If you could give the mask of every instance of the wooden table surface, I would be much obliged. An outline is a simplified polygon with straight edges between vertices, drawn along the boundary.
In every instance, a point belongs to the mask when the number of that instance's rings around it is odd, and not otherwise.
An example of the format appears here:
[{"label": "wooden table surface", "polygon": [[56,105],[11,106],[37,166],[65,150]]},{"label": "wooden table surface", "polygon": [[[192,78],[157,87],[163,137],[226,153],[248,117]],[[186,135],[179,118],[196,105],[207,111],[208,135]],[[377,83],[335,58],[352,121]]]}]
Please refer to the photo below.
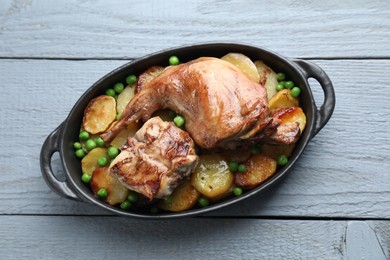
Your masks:
[{"label": "wooden table surface", "polygon": [[[2,146],[0,153],[0,259],[294,259],[390,259],[390,100],[390,1],[383,0],[309,1],[237,1],[196,0],[190,1],[91,1],[0,0],[0,142]],[[114,216],[92,205],[63,198],[51,191],[42,178],[39,163],[40,149],[47,135],[63,121],[82,93],[107,72],[131,60],[162,49],[206,41],[221,42],[240,42],[270,49],[286,57],[307,59],[322,67],[328,74],[334,85],[337,101],[334,113],[330,121],[309,144],[303,155],[283,181],[268,191],[238,204],[198,217],[159,221],[141,220]],[[53,168],[61,179],[63,172],[59,156],[55,153],[52,159]],[[322,103],[323,93],[314,79],[311,83],[318,104]]]}]

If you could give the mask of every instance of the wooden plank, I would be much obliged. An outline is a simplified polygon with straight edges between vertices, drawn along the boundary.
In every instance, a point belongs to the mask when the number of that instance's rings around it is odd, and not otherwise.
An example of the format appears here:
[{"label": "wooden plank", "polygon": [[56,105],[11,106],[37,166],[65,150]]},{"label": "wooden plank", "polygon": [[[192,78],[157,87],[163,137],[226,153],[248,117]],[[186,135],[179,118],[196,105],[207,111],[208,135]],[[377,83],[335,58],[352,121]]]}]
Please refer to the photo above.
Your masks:
[{"label": "wooden plank", "polygon": [[0,57],[91,58],[132,58],[141,56],[163,49],[181,45],[207,41],[228,42],[237,41],[269,48],[286,56],[293,57],[388,57],[390,49],[390,2],[381,0],[365,1],[313,1],[302,3],[292,0],[274,2],[265,0],[248,2],[244,4],[240,1],[233,0],[225,2],[201,0],[189,1],[116,1],[116,5],[105,1],[81,1],[71,0],[50,4],[46,1],[40,0],[29,1],[5,0],[0,6]]},{"label": "wooden plank", "polygon": [[[316,63],[325,69],[333,81],[336,90],[337,102],[335,113],[329,123],[310,143],[305,152],[287,177],[278,185],[266,192],[237,205],[213,213],[210,215],[239,216],[286,216],[376,218],[389,218],[390,206],[390,181],[388,174],[390,162],[386,159],[390,151],[387,135],[390,119],[390,104],[387,97],[388,81],[385,75],[389,75],[390,60],[337,60],[333,61],[317,60]],[[67,114],[82,93],[97,79],[126,61],[67,61],[45,60],[0,60],[1,84],[7,88],[0,96],[0,142],[4,148],[0,150],[0,197],[0,210],[2,214],[106,214],[106,212],[84,203],[75,202],[60,198],[47,187],[42,178],[39,167],[39,154],[42,143],[48,134],[65,119]],[[53,161],[54,171],[61,171],[60,162],[57,155]],[[313,85],[316,96],[321,97],[321,91]]]},{"label": "wooden plank", "polygon": [[21,259],[39,257],[43,259],[109,259],[113,256],[117,258],[144,259],[300,259],[304,257],[310,259],[344,259],[346,247],[345,243],[346,221],[313,221],[234,219],[192,219],[169,221],[146,221],[126,219],[114,217],[68,217],[60,216],[56,217],[34,216],[0,216],[1,245],[0,250],[3,259]]}]

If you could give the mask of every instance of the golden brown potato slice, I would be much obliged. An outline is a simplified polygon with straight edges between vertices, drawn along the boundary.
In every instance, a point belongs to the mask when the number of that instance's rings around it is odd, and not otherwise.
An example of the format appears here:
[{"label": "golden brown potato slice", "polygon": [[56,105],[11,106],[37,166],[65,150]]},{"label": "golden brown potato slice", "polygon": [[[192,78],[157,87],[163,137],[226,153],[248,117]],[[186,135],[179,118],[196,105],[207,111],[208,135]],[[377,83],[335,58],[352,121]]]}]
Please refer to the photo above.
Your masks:
[{"label": "golden brown potato slice", "polygon": [[259,83],[263,85],[266,89],[267,91],[267,95],[268,99],[269,99],[277,93],[276,88],[278,82],[276,73],[268,66],[262,61],[259,60],[254,63],[258,71],[260,78]]},{"label": "golden brown potato slice", "polygon": [[129,85],[124,88],[124,90],[118,95],[117,100],[117,106],[116,104],[117,113],[120,114],[123,112],[129,102],[134,96],[134,91],[135,87]]},{"label": "golden brown potato slice", "polygon": [[260,78],[259,74],[255,65],[251,60],[251,59],[244,55],[245,54],[237,53],[229,53],[224,56],[221,59],[226,61],[232,64],[238,68],[242,71],[248,76],[254,80],[254,81],[259,82]]},{"label": "golden brown potato slice", "polygon": [[105,201],[111,205],[115,205],[122,202],[126,200],[129,192],[129,190],[124,186],[115,178],[109,175],[109,167],[108,166],[104,167],[97,167],[93,173],[92,178],[90,183],[92,191],[96,194],[102,188],[107,190],[108,195]]},{"label": "golden brown potato slice", "polygon": [[124,129],[115,137],[111,143],[111,145],[119,149],[120,148],[127,142],[128,137],[133,137],[138,130],[139,130],[141,126],[139,123],[134,122],[130,124]]},{"label": "golden brown potato slice", "polygon": [[283,89],[275,94],[269,101],[269,109],[272,113],[275,109],[282,108],[294,107],[299,106],[299,99],[295,97],[291,96],[291,90],[287,89]]},{"label": "golden brown potato slice", "polygon": [[114,98],[106,95],[101,95],[91,100],[88,105],[84,112],[83,124],[83,128],[91,134],[95,134],[103,132],[108,129],[108,128],[115,119],[116,117],[116,102]]},{"label": "golden brown potato slice", "polygon": [[165,68],[160,66],[152,66],[152,67],[148,69],[139,75],[137,82],[137,87],[136,85],[135,93],[137,93],[148,83],[156,77],[162,73]]},{"label": "golden brown potato slice", "polygon": [[176,212],[182,211],[190,209],[196,204],[200,194],[192,185],[190,181],[185,181],[185,182],[175,189],[171,196],[172,202],[168,203],[163,200],[161,200],[158,204],[158,205],[161,209],[169,211]]},{"label": "golden brown potato slice", "polygon": [[94,171],[98,166],[98,164],[97,162],[100,157],[106,156],[106,149],[104,148],[96,148],[92,150],[82,159],[81,163],[82,169],[82,173],[85,174],[92,175]]},{"label": "golden brown potato slice", "polygon": [[191,176],[191,182],[194,187],[202,194],[207,197],[211,199],[219,196],[227,192],[231,186],[233,181],[233,174],[229,171],[228,165],[226,161],[221,155],[217,154],[205,154],[200,156],[199,155],[200,160],[198,165],[194,172]]},{"label": "golden brown potato slice", "polygon": [[295,144],[286,145],[286,144],[275,145],[267,144],[263,144],[262,147],[262,154],[263,154],[272,158],[275,160],[281,155],[286,155],[284,156],[290,157],[295,147]]},{"label": "golden brown potato slice", "polygon": [[306,117],[303,111],[300,107],[290,107],[286,109],[277,109],[272,115],[272,117],[275,117],[281,119],[282,123],[293,123],[297,122],[299,125],[301,133],[302,133],[306,125]]},{"label": "golden brown potato slice", "polygon": [[266,180],[276,172],[277,162],[273,159],[269,157],[262,154],[258,154],[250,158],[246,163],[246,169],[247,169],[245,173],[241,173],[237,172],[235,175],[235,179],[234,181],[237,186],[247,189],[251,189],[257,186]]}]

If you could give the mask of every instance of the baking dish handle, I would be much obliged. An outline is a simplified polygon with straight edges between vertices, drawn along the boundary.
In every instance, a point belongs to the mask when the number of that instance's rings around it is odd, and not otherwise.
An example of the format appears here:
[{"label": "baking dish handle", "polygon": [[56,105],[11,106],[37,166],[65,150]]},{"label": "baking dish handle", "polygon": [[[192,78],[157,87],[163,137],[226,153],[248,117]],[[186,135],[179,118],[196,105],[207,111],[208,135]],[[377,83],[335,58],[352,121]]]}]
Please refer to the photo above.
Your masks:
[{"label": "baking dish handle", "polygon": [[334,89],[330,79],[326,73],[318,66],[313,63],[303,60],[299,59],[295,59],[294,62],[299,67],[301,71],[304,75],[306,79],[308,86],[309,84],[307,80],[310,78],[313,78],[317,80],[322,88],[324,93],[324,101],[320,108],[316,107],[315,118],[315,124],[311,138],[313,138],[326,124],[329,120],[333,113],[335,106],[336,101]]},{"label": "baking dish handle", "polygon": [[82,201],[71,187],[67,181],[61,181],[56,178],[52,170],[51,164],[51,160],[52,156],[55,152],[58,152],[58,148],[59,138],[63,125],[63,123],[57,127],[46,139],[42,147],[40,157],[40,164],[42,175],[45,181],[50,188],[59,195],[65,198]]}]

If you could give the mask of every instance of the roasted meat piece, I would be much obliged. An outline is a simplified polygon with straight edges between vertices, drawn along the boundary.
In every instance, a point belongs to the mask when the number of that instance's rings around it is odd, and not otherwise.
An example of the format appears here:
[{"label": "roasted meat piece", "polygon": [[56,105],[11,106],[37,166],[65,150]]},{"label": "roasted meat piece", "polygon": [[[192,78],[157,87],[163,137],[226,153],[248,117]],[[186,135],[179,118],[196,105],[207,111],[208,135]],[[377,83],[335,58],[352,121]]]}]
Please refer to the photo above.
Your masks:
[{"label": "roasted meat piece", "polygon": [[134,137],[128,139],[128,142],[121,148],[121,152],[113,161],[110,165],[110,174],[116,177],[128,188],[144,195],[151,200],[155,198],[161,198],[171,194],[176,187],[180,184],[182,180],[188,177],[196,166],[198,161],[198,157],[195,152],[194,143],[188,133],[178,128],[171,122],[164,122],[158,117],[153,117],[144,124],[140,130],[138,130]]}]

